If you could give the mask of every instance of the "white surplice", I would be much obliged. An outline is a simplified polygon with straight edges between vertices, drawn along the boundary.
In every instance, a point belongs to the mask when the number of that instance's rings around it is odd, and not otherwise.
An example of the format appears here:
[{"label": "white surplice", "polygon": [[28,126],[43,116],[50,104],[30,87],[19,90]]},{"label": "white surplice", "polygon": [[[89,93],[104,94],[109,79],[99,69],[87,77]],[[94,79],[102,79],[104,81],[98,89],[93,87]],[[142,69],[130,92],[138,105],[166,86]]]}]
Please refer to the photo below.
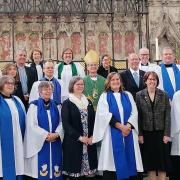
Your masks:
[{"label": "white surplice", "polygon": [[[164,90],[163,83],[162,73],[161,68],[162,67],[158,66],[153,70],[158,74],[159,79],[159,83],[158,88],[162,90]],[[176,85],[175,81],[174,72],[172,67],[168,67],[166,68],[170,78],[170,80],[172,84],[174,91],[176,89]],[[176,63],[177,68],[180,70],[180,65],[177,65]]]},{"label": "white surplice", "polygon": [[174,94],[173,99],[171,105],[171,136],[172,144],[171,151],[171,155],[175,155],[180,156],[180,90],[178,91]]},{"label": "white surplice", "polygon": [[148,63],[148,65],[146,66],[142,66],[140,61],[139,65],[139,69],[145,71],[145,72],[154,71],[158,65],[153,63]]},{"label": "white surplice", "polygon": [[[14,151],[15,165],[16,175],[23,175],[24,173],[24,158],[23,143],[20,126],[19,121],[19,117],[18,110],[14,102],[11,98],[6,98],[3,100],[5,100],[9,107],[11,113],[12,119],[13,135]],[[2,159],[1,146],[0,149],[0,177],[2,177]],[[15,97],[20,103],[25,113],[25,109],[23,104],[19,98],[15,96]],[[0,147],[1,145],[1,137],[0,139]],[[8,157],[8,154],[7,155]]]},{"label": "white surplice", "polygon": [[[24,158],[25,164],[24,170],[25,174],[26,175],[34,178],[38,178],[38,153],[42,148],[49,132],[38,126],[37,111],[37,106],[33,104],[31,104],[29,108],[27,113],[26,126],[26,130],[24,140],[24,152],[25,160]],[[57,132],[62,140],[63,138],[63,133],[62,122],[60,122],[55,132]],[[50,133],[52,129],[51,117],[50,114],[50,110],[47,110],[49,125]],[[50,150],[50,176],[52,179],[52,171],[51,152],[51,148]],[[59,112],[60,115],[60,106],[58,106]]]},{"label": "white surplice", "polygon": [[[34,82],[32,87],[31,90],[29,97],[29,103],[31,103],[33,101],[38,99],[40,95],[39,94],[38,87],[40,83],[41,82],[43,81],[37,81],[35,82]],[[57,79],[57,80],[59,83],[61,87],[61,103],[62,101],[62,94],[63,96],[62,91],[62,85],[61,81]],[[53,95],[52,93],[51,99],[53,99]]]},{"label": "white surplice", "polygon": [[[111,128],[109,124],[112,117],[112,113],[109,112],[109,106],[107,100],[107,93],[103,93],[100,98],[98,104],[96,114],[94,129],[93,134],[93,143],[98,143],[96,142],[102,141],[99,159],[98,164],[98,170],[103,171],[107,170],[108,171],[115,171],[114,159],[113,154],[112,142],[111,135]],[[127,93],[129,98],[132,105],[132,111],[130,117],[127,121],[135,128],[133,129],[132,129],[134,144],[135,155],[137,171],[142,172],[143,170],[142,161],[139,147],[138,138],[138,122],[137,124],[138,118],[138,114],[137,110],[136,105],[132,96],[128,91],[124,92]],[[115,98],[117,103],[121,118],[122,121],[124,116],[123,113],[123,109],[122,105],[120,101],[120,93],[114,93]]]},{"label": "white surplice", "polygon": [[[62,90],[62,102],[68,98],[69,97],[69,93],[68,86],[69,88],[69,83],[72,77],[72,71],[71,64],[67,65],[64,65],[61,76]],[[82,77],[83,78],[85,77],[85,73],[83,68],[81,64],[79,63],[74,62],[74,63],[76,67],[78,76]],[[54,73],[54,77],[58,79],[58,68],[60,64],[56,64]]]}]

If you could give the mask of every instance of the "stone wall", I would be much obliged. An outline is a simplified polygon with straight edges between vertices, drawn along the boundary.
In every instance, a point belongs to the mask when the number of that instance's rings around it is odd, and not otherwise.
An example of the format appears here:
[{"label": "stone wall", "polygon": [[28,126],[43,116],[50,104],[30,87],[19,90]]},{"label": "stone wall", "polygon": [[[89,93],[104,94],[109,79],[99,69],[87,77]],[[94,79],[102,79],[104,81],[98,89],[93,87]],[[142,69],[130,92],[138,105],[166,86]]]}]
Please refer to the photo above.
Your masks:
[{"label": "stone wall", "polygon": [[[169,46],[173,48],[176,55],[176,58],[180,60],[180,0],[150,0],[149,3],[149,18],[150,18],[149,22],[150,40],[150,44],[151,54],[155,59],[155,40],[157,37],[159,46],[160,53],[162,49],[162,48],[166,46]],[[159,58],[160,56],[161,52],[160,54],[159,52]]]},{"label": "stone wall", "polygon": [[[47,59],[51,58],[55,60],[60,60],[63,49],[69,47],[73,49],[75,59],[80,60],[84,57],[86,50],[93,49],[98,51],[100,56],[107,53],[114,57],[115,60],[121,60],[126,58],[129,53],[134,52],[138,52],[140,45],[145,46],[150,45],[151,55],[151,59],[156,59],[155,44],[155,39],[158,38],[159,48],[160,51],[164,46],[172,46],[179,59],[180,57],[180,0],[149,0],[149,43],[147,37],[147,16],[141,16],[141,29],[139,30],[138,16],[123,15],[117,12],[114,16],[113,23],[110,15],[91,15],[86,18],[86,21],[79,16],[74,17],[72,16],[63,16],[57,17],[47,16],[43,17],[39,16],[13,16],[0,15],[0,61],[12,61],[15,56],[15,51],[19,48],[26,48],[29,56],[33,48],[40,48],[43,52],[43,59]],[[139,37],[139,32],[142,35]]]}]

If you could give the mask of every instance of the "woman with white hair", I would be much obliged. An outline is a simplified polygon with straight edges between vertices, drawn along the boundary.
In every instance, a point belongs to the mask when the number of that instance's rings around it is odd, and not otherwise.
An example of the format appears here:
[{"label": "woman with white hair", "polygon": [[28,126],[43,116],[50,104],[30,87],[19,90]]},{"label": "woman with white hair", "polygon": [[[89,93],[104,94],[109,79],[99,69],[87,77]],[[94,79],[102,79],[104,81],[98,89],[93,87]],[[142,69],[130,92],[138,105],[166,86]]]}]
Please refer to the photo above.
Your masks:
[{"label": "woman with white hair", "polygon": [[39,179],[37,180],[46,179],[53,179],[62,180],[62,156],[61,141],[63,133],[62,132],[62,128],[60,118],[60,106],[57,105],[54,100],[50,99],[53,91],[53,84],[47,81],[43,81],[39,84],[38,88],[40,96],[39,99],[32,102],[31,103],[27,113],[26,125],[26,129],[24,142],[25,160],[25,173],[27,179]]}]

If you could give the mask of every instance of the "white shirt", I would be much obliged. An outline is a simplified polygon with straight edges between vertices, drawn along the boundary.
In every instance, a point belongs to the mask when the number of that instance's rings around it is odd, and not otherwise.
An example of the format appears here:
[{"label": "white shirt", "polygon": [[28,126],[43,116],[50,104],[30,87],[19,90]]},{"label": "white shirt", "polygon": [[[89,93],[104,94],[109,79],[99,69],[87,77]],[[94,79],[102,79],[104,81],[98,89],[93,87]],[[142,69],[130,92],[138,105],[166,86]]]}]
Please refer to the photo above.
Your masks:
[{"label": "white shirt", "polygon": [[[67,65],[64,65],[61,76],[62,92],[62,102],[69,97],[69,93],[68,86],[69,88],[69,83],[72,77],[72,71],[71,64]],[[74,62],[76,63],[74,63],[76,66],[78,76],[82,77],[83,78],[85,77],[85,73],[83,68],[81,64],[79,63]],[[54,73],[54,77],[58,79],[58,68],[61,63],[57,64],[56,64]]]},{"label": "white shirt", "polygon": [[150,71],[154,71],[154,70],[158,65],[148,62],[148,65],[146,66],[142,66],[141,62],[140,61],[139,68],[139,69],[145,71],[146,72]]},{"label": "white shirt", "polygon": [[41,65],[36,65],[37,74],[38,76],[38,80],[40,80],[43,76],[43,71]]},{"label": "white shirt", "polygon": [[[38,81],[34,82],[30,92],[29,99],[29,103],[31,103],[33,101],[38,99],[40,95],[39,94],[38,87],[41,81]],[[62,99],[62,84],[61,86],[62,83],[59,79],[58,81],[61,87],[61,101]],[[51,99],[53,99],[53,95],[52,93]]]},{"label": "white shirt", "polygon": [[[163,83],[162,73],[161,68],[162,67],[158,66],[153,70],[158,74],[159,80],[159,84],[158,88],[162,90],[164,90]],[[170,80],[172,84],[174,91],[176,89],[176,85],[175,80],[173,69],[172,67],[168,67],[166,68],[170,78]],[[177,65],[176,63],[176,65],[180,71],[180,65]]]}]

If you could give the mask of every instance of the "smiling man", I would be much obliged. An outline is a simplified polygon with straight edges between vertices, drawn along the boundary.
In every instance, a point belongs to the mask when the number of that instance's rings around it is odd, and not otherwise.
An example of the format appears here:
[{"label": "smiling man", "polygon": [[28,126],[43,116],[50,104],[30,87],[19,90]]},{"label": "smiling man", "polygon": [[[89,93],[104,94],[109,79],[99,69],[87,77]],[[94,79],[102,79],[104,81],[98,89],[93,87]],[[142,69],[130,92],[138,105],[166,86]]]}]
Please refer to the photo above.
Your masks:
[{"label": "smiling man", "polygon": [[29,67],[25,65],[27,57],[27,53],[25,49],[18,49],[16,53],[16,63],[19,77],[22,87],[22,91],[24,96],[22,97],[20,97],[22,101],[25,106],[26,110],[28,106],[29,94],[31,90],[32,86],[35,81],[34,71]]},{"label": "smiling man", "polygon": [[150,60],[149,50],[150,49],[148,49],[144,47],[140,49],[139,52],[139,60],[140,58],[139,69],[140,69],[146,72],[149,71],[153,71],[154,69],[154,67],[155,69],[157,65],[152,63],[150,63],[149,58]]},{"label": "smiling man", "polygon": [[51,81],[54,87],[54,91],[53,91],[51,99],[52,99],[58,104],[59,104],[63,101],[61,101],[62,95],[62,90],[61,90],[62,88],[60,80],[56,79],[54,76],[54,64],[52,60],[46,60],[48,61],[44,61],[43,67],[44,77],[38,81],[36,81],[33,85],[30,95],[29,102],[31,102],[38,99],[39,97],[38,87],[40,83],[40,82],[45,81]]},{"label": "smiling man", "polygon": [[170,99],[172,100],[174,93],[178,90],[180,90],[180,65],[177,65],[175,62],[175,58],[172,49],[169,47],[165,47],[162,51],[161,58],[162,56],[162,64],[155,69],[157,70],[155,70],[159,77],[159,84],[158,88],[167,92]]},{"label": "smiling man", "polygon": [[120,74],[122,79],[123,85],[125,89],[125,90],[130,91],[134,98],[135,98],[137,92],[145,88],[145,85],[143,81],[143,77],[145,73],[145,72],[139,69],[139,65],[140,61],[138,55],[135,53],[130,53],[128,57],[128,61],[129,69],[128,69],[124,71]]}]

